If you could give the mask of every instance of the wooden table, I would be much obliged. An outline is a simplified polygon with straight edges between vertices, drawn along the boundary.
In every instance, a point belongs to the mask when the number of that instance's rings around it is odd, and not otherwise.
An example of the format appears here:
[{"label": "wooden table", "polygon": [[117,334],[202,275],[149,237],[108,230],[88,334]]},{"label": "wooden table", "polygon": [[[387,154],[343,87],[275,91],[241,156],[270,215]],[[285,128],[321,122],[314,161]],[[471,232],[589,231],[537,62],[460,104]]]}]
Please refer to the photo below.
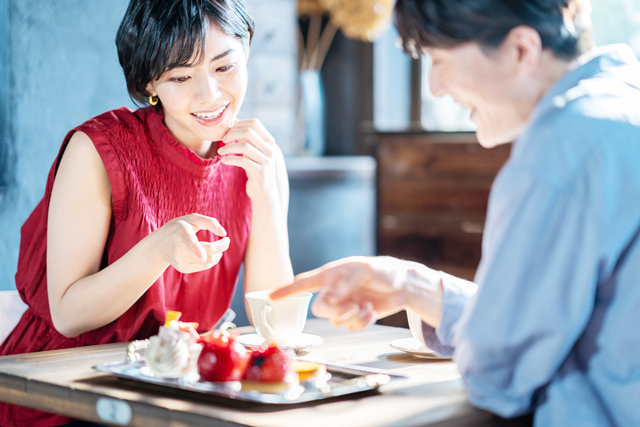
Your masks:
[{"label": "wooden table", "polygon": [[[124,360],[126,344],[114,344],[20,355],[0,357],[0,400],[96,422],[106,422],[97,414],[96,405],[111,405],[115,411],[131,411],[131,421],[125,425],[144,426],[226,426],[230,425],[287,426],[361,426],[492,425],[497,421],[491,415],[472,407],[467,400],[455,363],[419,359],[391,348],[389,342],[411,336],[407,329],[375,325],[363,331],[352,333],[333,327],[324,320],[310,318],[304,331],[322,336],[325,343],[299,352],[301,357],[328,363],[350,364],[390,371],[408,377],[382,387],[379,391],[310,403],[290,405],[271,405],[243,402],[121,379],[96,371],[91,367],[103,362]],[[241,332],[251,332],[250,328],[240,328]],[[110,420],[123,416],[121,412]]]}]

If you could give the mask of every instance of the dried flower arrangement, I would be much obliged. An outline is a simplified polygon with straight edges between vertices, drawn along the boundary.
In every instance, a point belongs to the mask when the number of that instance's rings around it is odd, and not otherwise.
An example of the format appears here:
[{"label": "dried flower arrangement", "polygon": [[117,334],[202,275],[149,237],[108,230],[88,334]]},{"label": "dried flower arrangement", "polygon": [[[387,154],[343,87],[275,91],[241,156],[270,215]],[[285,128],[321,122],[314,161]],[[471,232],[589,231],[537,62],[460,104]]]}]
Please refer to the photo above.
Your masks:
[{"label": "dried flower arrangement", "polygon": [[[340,29],[346,37],[370,42],[385,31],[390,25],[394,0],[298,0],[298,16],[303,17],[308,17],[309,22],[306,45],[301,32],[299,38],[301,49],[300,68],[320,70],[336,33]],[[322,27],[322,15],[327,15],[329,19],[326,25]]]}]

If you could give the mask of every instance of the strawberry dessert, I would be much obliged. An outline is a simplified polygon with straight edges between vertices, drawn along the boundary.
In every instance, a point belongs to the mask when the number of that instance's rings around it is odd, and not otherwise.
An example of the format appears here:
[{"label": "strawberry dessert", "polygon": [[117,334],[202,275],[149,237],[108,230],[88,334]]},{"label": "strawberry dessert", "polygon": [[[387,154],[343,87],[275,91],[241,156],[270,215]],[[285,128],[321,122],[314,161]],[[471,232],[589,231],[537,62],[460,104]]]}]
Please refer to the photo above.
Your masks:
[{"label": "strawberry dessert", "polygon": [[254,390],[267,393],[276,393],[289,390],[299,385],[299,381],[297,373],[293,369],[294,360],[295,360],[292,350],[286,350],[274,345],[267,346],[263,345],[253,350],[243,377],[242,386],[243,391],[250,390]]},{"label": "strawberry dessert", "polygon": [[227,331],[216,330],[205,338],[201,338],[199,342],[202,344],[203,348],[197,363],[200,376],[204,381],[218,382],[239,381],[242,377],[250,357],[250,352],[240,343],[236,341],[233,334]]}]

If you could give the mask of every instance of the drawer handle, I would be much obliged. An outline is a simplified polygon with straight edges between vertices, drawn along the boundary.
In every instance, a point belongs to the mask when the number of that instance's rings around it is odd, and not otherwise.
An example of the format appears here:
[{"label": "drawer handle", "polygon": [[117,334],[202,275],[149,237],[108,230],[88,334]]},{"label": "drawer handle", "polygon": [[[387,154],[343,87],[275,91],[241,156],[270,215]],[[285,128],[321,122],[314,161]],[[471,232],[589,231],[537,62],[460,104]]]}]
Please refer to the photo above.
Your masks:
[{"label": "drawer handle", "polygon": [[396,216],[390,215],[386,215],[382,217],[381,222],[383,228],[388,229],[396,229],[399,225],[399,220]]},{"label": "drawer handle", "polygon": [[483,232],[484,225],[481,223],[473,221],[463,221],[461,224],[461,229],[464,233],[473,234],[482,234]]}]

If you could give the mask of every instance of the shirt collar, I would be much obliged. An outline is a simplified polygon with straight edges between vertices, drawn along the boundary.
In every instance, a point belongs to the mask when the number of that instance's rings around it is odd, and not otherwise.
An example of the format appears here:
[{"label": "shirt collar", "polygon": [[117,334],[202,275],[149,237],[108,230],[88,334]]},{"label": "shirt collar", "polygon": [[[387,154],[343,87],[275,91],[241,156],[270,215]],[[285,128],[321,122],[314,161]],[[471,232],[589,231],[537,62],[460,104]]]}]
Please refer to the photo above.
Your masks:
[{"label": "shirt collar", "polygon": [[566,105],[566,103],[575,97],[570,93],[570,89],[574,88],[580,81],[606,71],[623,64],[637,64],[638,61],[630,47],[625,44],[613,44],[592,49],[575,60],[575,66],[558,80],[542,98],[535,107],[531,115],[529,122],[529,126],[545,113],[551,108]]}]

